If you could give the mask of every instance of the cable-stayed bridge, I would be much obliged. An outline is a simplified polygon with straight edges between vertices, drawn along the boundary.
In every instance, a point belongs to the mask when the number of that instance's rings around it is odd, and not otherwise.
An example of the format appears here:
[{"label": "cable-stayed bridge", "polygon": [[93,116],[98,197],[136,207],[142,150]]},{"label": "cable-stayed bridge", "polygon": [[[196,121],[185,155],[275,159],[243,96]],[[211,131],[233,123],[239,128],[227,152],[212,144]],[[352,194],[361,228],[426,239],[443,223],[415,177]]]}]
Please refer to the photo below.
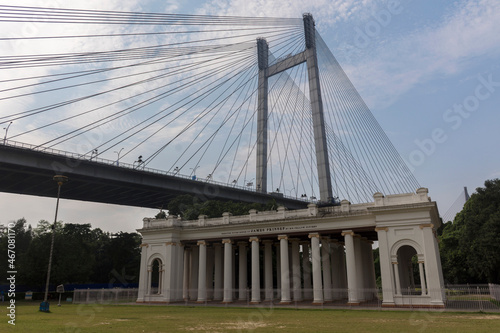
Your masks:
[{"label": "cable-stayed bridge", "polygon": [[4,139],[0,148],[0,190],[5,192],[52,196],[51,174],[66,173],[74,183],[65,187],[62,197],[84,200],[151,207],[160,207],[177,194],[190,193],[204,197],[259,202],[277,197],[290,207],[299,207],[309,201],[335,202],[336,198],[357,202],[371,201],[374,192],[389,194],[414,192],[419,185],[315,28],[312,16],[306,13],[303,18],[261,18],[120,12],[5,6],[0,6],[0,25],[21,27],[37,22],[38,33],[27,36],[2,32],[0,43],[4,51],[0,58],[0,123],[4,129]]}]

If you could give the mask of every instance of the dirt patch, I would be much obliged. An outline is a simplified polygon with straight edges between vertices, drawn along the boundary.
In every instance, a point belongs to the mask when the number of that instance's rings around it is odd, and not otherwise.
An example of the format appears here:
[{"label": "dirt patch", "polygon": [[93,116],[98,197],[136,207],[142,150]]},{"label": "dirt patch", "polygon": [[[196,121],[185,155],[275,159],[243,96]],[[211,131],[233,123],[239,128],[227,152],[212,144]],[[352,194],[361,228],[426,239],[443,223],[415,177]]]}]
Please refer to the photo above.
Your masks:
[{"label": "dirt patch", "polygon": [[467,315],[459,316],[461,315],[458,315],[454,316],[447,316],[442,318],[450,318],[465,319],[469,319],[488,320],[499,320],[500,318],[500,316],[498,315]]},{"label": "dirt patch", "polygon": [[216,325],[197,325],[199,326],[185,328],[185,330],[190,331],[195,331],[216,332],[220,332],[224,330],[249,330],[267,327],[270,325],[260,322],[240,321],[242,322],[232,322],[220,323]]}]

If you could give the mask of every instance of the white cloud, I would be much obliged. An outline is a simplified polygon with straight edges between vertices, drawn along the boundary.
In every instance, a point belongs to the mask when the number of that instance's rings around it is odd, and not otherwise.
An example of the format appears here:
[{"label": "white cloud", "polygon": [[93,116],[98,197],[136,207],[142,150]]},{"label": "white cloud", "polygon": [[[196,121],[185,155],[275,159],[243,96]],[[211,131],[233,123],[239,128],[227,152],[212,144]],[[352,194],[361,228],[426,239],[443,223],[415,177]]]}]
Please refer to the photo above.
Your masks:
[{"label": "white cloud", "polygon": [[210,0],[199,10],[199,14],[226,15],[246,16],[253,17],[285,17],[300,18],[303,13],[312,13],[320,31],[322,27],[331,26],[337,22],[346,20],[358,15],[364,16],[376,7],[380,6],[380,1],[372,0],[311,0],[307,1],[285,0],[260,0],[256,1],[240,0]]},{"label": "white cloud", "polygon": [[500,19],[500,3],[496,0],[474,0],[460,3],[452,12],[444,16],[440,24],[429,26],[398,39],[384,42],[374,48],[362,50],[362,56],[352,61],[347,60],[347,64],[342,64],[357,88],[363,92],[363,96],[369,106],[383,108],[393,103],[401,95],[407,92],[418,84],[425,82],[439,75],[454,75],[488,58],[498,57],[500,53],[500,34],[498,34],[498,23]]}]

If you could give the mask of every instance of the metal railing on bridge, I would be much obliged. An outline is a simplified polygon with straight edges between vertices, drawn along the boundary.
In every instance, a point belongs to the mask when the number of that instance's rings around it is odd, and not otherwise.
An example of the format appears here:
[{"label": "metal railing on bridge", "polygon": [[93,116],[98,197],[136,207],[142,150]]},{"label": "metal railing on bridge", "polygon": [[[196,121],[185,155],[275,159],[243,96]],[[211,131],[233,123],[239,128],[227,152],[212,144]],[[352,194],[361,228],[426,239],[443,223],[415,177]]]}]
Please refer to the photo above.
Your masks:
[{"label": "metal railing on bridge", "polygon": [[[111,160],[89,155],[89,153],[83,154],[74,153],[62,150],[36,145],[10,140],[3,141],[3,145],[50,154],[65,157],[71,159],[92,162],[118,167],[157,174],[177,177],[189,180],[204,182],[216,185],[240,189],[246,191],[257,192],[255,188],[248,186],[239,185],[234,183],[230,184],[214,180],[210,177],[204,178],[200,178],[187,175],[174,171],[167,171],[146,167],[140,164],[132,163],[120,162],[116,160]],[[316,200],[310,200],[307,198],[301,198],[287,195],[283,193],[279,193],[280,197],[307,202],[313,202]]]}]

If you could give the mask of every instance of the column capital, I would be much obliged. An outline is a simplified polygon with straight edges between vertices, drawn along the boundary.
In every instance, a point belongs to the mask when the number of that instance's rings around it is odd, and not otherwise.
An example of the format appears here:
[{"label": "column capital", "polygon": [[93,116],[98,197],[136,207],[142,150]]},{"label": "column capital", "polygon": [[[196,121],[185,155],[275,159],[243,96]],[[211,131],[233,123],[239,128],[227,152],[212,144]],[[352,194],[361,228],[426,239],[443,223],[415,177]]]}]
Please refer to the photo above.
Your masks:
[{"label": "column capital", "polygon": [[259,242],[260,241],[258,237],[250,237],[249,240],[249,242]]},{"label": "column capital", "polygon": [[166,242],[165,244],[166,246],[173,245],[174,246],[178,244],[175,242]]},{"label": "column capital", "polygon": [[387,232],[389,229],[388,227],[376,227],[375,230],[376,232],[383,231]]},{"label": "column capital", "polygon": [[394,265],[398,265],[398,264],[397,260],[396,262],[392,261],[394,262],[390,262]]},{"label": "column capital", "polygon": [[354,237],[355,235],[355,233],[351,230],[346,230],[341,233],[342,236],[349,235]]},{"label": "column capital", "polygon": [[424,261],[423,260],[419,260],[418,263],[420,264],[424,264]]},{"label": "column capital", "polygon": [[420,229],[429,228],[434,228],[434,224],[430,223],[428,224],[423,224],[419,225]]},{"label": "column capital", "polygon": [[197,243],[198,247],[200,245],[205,245],[206,247],[207,243],[205,240],[199,240]]},{"label": "column capital", "polygon": [[230,239],[223,239],[222,242],[222,244],[226,244],[227,243],[232,244],[232,240]]},{"label": "column capital", "polygon": [[145,248],[149,247],[149,244],[145,243],[146,244],[141,244],[140,247],[147,247]]},{"label": "column capital", "polygon": [[278,235],[278,240],[282,240],[283,239],[288,240],[288,236],[286,235]]},{"label": "column capital", "polygon": [[318,238],[318,239],[320,238],[320,234],[318,233],[310,233],[308,236],[308,238]]}]

